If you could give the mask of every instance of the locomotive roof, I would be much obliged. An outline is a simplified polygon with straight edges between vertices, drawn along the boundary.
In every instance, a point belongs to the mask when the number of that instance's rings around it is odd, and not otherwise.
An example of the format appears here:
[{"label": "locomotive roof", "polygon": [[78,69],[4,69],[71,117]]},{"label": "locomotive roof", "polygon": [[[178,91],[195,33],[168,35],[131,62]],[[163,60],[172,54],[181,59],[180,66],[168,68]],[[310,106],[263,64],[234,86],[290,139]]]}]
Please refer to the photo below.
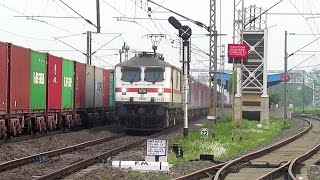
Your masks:
[{"label": "locomotive roof", "polygon": [[137,56],[116,65],[116,67],[133,67],[150,66],[154,66],[169,67],[173,67],[172,65],[162,60],[157,57],[151,56]]}]

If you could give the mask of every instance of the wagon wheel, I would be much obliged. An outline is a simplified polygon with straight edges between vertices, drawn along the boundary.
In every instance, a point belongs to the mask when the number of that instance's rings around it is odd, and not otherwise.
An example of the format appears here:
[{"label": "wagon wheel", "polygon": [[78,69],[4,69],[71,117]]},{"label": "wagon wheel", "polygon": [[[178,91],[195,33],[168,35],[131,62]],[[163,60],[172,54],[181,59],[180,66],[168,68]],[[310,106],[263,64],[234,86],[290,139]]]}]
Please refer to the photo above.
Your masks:
[{"label": "wagon wheel", "polygon": [[33,128],[32,121],[31,123],[31,118],[27,118],[29,119],[26,119],[27,123],[28,128],[27,126],[28,130],[28,134],[32,135],[34,133]]},{"label": "wagon wheel", "polygon": [[58,128],[63,131],[64,129],[64,123],[63,119],[61,115],[58,115]]}]

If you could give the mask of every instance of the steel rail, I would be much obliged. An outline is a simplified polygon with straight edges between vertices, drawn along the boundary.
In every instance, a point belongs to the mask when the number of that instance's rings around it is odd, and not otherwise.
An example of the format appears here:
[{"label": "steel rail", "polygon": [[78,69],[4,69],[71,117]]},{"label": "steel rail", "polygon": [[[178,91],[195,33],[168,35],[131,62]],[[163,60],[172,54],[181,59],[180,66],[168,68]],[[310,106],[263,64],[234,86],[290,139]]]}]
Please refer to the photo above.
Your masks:
[{"label": "steel rail", "polygon": [[315,154],[320,150],[320,144],[317,145],[312,148],[312,149],[300,156],[296,158],[292,161],[291,162],[289,166],[288,172],[291,179],[296,180],[297,180],[296,176],[295,175],[298,168],[300,164],[304,163],[303,162],[311,157]]},{"label": "steel rail", "polygon": [[124,132],[121,134],[115,135],[110,137],[100,138],[95,140],[89,141],[71,146],[41,153],[36,154],[34,155],[28,156],[13,160],[1,163],[0,166],[0,172],[15,168],[29,163],[35,162],[42,161],[51,157],[57,156],[63,154],[75,151],[80,149],[98,144],[100,144],[104,142],[109,141],[120,138],[125,136]]},{"label": "steel rail", "polygon": [[82,128],[76,131],[66,130],[62,131],[62,130],[43,133],[36,134],[32,135],[24,135],[26,134],[19,136],[21,137],[16,137],[5,139],[0,140],[0,145],[3,144],[15,142],[18,142],[27,140],[36,139],[38,138],[51,136],[61,134],[73,132],[76,132],[84,129]]},{"label": "steel rail", "polygon": [[291,162],[292,161],[289,161],[287,162],[278,168],[258,178],[260,180],[266,180],[275,179],[282,175],[284,171],[287,171],[287,169],[289,166]]},{"label": "steel rail", "polygon": [[199,179],[204,178],[208,176],[208,175],[213,173],[215,172],[226,164],[227,164],[226,162],[224,163],[222,163],[214,165],[210,167],[199,170],[183,176],[177,178],[174,180],[182,180]]},{"label": "steel rail", "polygon": [[104,162],[104,159],[106,159],[121,152],[125,151],[138,146],[147,141],[148,139],[157,137],[166,133],[177,129],[178,127],[176,126],[171,128],[170,128],[163,131],[147,137],[137,141],[120,147],[101,154],[78,162],[69,166],[65,167],[61,169],[37,178],[37,180],[48,180],[57,179],[62,177],[66,175],[85,168],[89,166],[100,162]]},{"label": "steel rail", "polygon": [[310,121],[303,119],[304,120],[308,123],[308,127],[299,133],[280,142],[267,147],[262,149],[248,154],[227,162],[219,164],[206,168],[202,169],[180,177],[176,178],[176,180],[193,179],[198,179],[206,177],[208,177],[208,174],[213,174],[211,173],[217,172],[214,178],[216,180],[220,179],[220,177],[224,177],[228,171],[229,168],[239,163],[246,162],[247,162],[252,159],[262,156],[271,152],[295,140],[300,137],[306,133],[311,129],[312,125]]},{"label": "steel rail", "polygon": [[230,161],[225,165],[219,169],[215,175],[214,180],[219,180],[224,178],[228,173],[231,167],[237,164],[250,161],[251,160],[260,157],[273,151],[283,146],[292,142],[300,137],[309,131],[312,127],[312,123],[309,121],[305,119],[303,119],[301,120],[307,121],[309,125],[307,128],[295,135],[280,142],[262,149],[248,154],[240,157],[236,159]]}]

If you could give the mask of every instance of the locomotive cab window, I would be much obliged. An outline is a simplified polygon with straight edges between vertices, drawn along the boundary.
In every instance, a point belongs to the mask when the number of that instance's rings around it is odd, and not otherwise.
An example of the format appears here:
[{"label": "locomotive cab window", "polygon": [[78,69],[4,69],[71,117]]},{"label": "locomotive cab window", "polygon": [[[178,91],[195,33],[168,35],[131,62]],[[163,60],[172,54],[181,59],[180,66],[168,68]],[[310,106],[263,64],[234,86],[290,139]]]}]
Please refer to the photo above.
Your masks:
[{"label": "locomotive cab window", "polygon": [[145,81],[150,82],[154,82],[152,83],[159,82],[160,82],[164,80],[164,69],[162,68],[146,68],[145,71]]},{"label": "locomotive cab window", "polygon": [[122,71],[122,76],[121,80],[123,81],[132,83],[133,82],[137,82],[141,80],[141,69],[137,67],[135,68],[136,67],[132,67],[128,68],[123,68]]}]

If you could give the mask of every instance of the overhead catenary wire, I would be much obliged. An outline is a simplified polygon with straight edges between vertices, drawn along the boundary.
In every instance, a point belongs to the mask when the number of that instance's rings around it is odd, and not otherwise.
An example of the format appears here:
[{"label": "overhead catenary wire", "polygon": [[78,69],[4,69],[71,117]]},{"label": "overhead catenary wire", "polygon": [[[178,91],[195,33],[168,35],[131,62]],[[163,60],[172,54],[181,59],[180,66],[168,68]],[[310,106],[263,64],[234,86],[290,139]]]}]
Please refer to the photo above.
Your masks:
[{"label": "overhead catenary wire", "polygon": [[319,36],[318,38],[317,38],[314,40],[305,45],[299,49],[292,53],[288,55],[288,57],[292,56],[296,53],[300,51],[308,46],[313,43],[319,40],[320,38]]},{"label": "overhead catenary wire", "polygon": [[88,23],[95,27],[98,27],[88,19],[83,16],[71,7],[63,1],[61,0],[59,0],[59,1],[69,8],[71,10],[78,15]]},{"label": "overhead catenary wire", "polygon": [[75,50],[79,52],[84,55],[86,55],[86,53],[84,53],[78,49],[72,46],[57,38],[54,38],[57,40],[62,43]]},{"label": "overhead catenary wire", "polygon": [[[129,19],[131,18],[128,18],[125,14],[121,12],[116,8],[109,3],[107,1],[103,0],[103,2],[116,11],[123,16]],[[144,29],[149,32],[152,32],[150,30],[142,25],[136,21],[134,20],[131,20],[127,22],[131,22],[134,23],[138,25]]]},{"label": "overhead catenary wire", "polygon": [[2,31],[12,35],[28,39],[36,40],[43,41],[55,41],[52,39],[45,39],[39,38],[28,36],[23,35],[11,32],[12,31],[8,31],[2,28],[0,28],[0,31]]},{"label": "overhead catenary wire", "polygon": [[304,63],[316,55],[317,54],[313,54],[313,55],[304,60],[295,66],[288,70],[289,71],[290,71],[295,68]]},{"label": "overhead catenary wire", "polygon": [[106,43],[99,48],[91,54],[93,55],[94,54],[101,49],[110,43],[114,40],[118,38],[118,37],[122,35],[122,33],[120,33],[120,34],[116,36]]},{"label": "overhead catenary wire", "polygon": [[[297,11],[305,20],[307,22],[308,26],[312,33],[313,34],[316,34],[313,32],[313,31],[311,26],[309,22],[303,14],[304,13],[301,13],[299,9],[298,9],[296,5],[293,4],[291,0],[288,1],[291,3],[291,4]],[[314,35],[315,39],[317,37]],[[320,45],[318,42],[317,44],[320,46]]]},{"label": "overhead catenary wire", "polygon": [[[64,29],[60,27],[58,27],[54,25],[47,22],[43,22],[43,23],[44,23],[54,28],[64,31],[69,33],[74,34],[74,33],[68,30]],[[1,6],[16,13],[21,15],[25,15],[25,14],[19,11],[9,7],[3,4],[0,4],[0,6]],[[36,19],[29,19],[32,20],[36,20],[36,21],[38,20]],[[38,19],[39,22],[41,22],[43,21],[39,21]]]}]

